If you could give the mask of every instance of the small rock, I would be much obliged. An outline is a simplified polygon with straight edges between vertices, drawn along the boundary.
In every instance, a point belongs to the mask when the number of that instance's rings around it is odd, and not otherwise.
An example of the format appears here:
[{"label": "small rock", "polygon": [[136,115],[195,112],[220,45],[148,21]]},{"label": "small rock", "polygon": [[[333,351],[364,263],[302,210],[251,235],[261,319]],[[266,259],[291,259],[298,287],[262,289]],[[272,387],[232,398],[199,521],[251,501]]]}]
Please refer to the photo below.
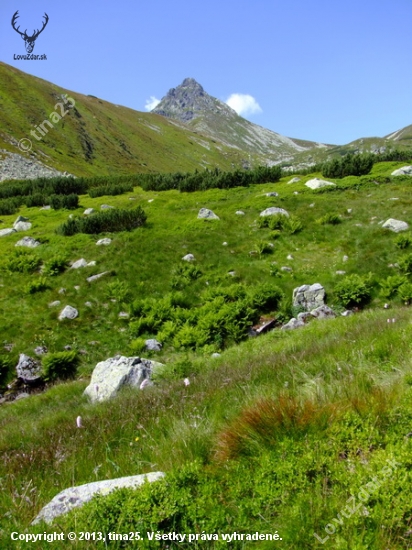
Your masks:
[{"label": "small rock", "polygon": [[295,177],[293,178],[287,182],[289,183],[287,184],[291,184],[296,183],[300,181],[300,178],[299,177]]},{"label": "small rock", "polygon": [[40,210],[51,210],[51,205],[46,205],[42,207],[41,206]]},{"label": "small rock", "polygon": [[155,339],[149,339],[145,341],[146,349],[148,351],[161,351],[162,345],[162,344]]},{"label": "small rock", "polygon": [[123,319],[127,319],[129,318],[129,314],[127,312],[123,312],[123,311],[118,314],[118,317]]},{"label": "small rock", "polygon": [[104,238],[99,240],[96,242],[96,245],[100,246],[103,245],[110,245],[112,241],[112,239],[108,238]]},{"label": "small rock", "polygon": [[328,306],[324,304],[324,305],[312,310],[310,313],[312,316],[318,319],[322,319],[335,318],[336,316],[335,312]]},{"label": "small rock", "polygon": [[48,304],[48,307],[55,307],[60,305],[62,303],[58,300],[51,302]]},{"label": "small rock", "polygon": [[277,197],[280,195],[276,192],[270,192],[265,194],[267,195],[265,196],[270,197]]},{"label": "small rock", "polygon": [[227,246],[229,244],[227,242],[223,242],[222,244],[223,246]]},{"label": "small rock", "polygon": [[92,267],[96,266],[96,261],[91,261],[87,263],[87,267]]},{"label": "small rock", "polygon": [[404,176],[402,175],[412,176],[412,166],[405,166],[396,170],[391,173],[392,176]]},{"label": "small rock", "polygon": [[298,191],[294,191],[293,193],[294,195],[298,195],[300,193]]},{"label": "small rock", "polygon": [[237,215],[245,215],[245,213],[243,211],[239,210],[234,213]]},{"label": "small rock", "polygon": [[182,259],[182,260],[187,261],[195,261],[195,258],[193,254],[186,254]]},{"label": "small rock", "polygon": [[149,198],[148,203],[152,203],[154,200],[155,199],[150,199]]},{"label": "small rock", "polygon": [[62,295],[66,293],[66,289],[64,288],[60,288],[58,292],[58,293]]},{"label": "small rock", "polygon": [[80,286],[79,285],[75,285],[74,288],[76,291],[80,290]]},{"label": "small rock", "polygon": [[108,274],[109,274],[109,271],[106,271],[89,277],[87,278],[87,282],[91,282],[95,281]]},{"label": "small rock", "polygon": [[104,204],[100,206],[101,210],[108,209],[113,209],[114,207],[110,205],[109,205]]},{"label": "small rock", "polygon": [[93,208],[88,208],[84,211],[84,215],[90,215],[94,213],[95,213],[95,209]]},{"label": "small rock", "polygon": [[288,217],[289,217],[289,213],[285,210],[281,208],[277,207],[271,207],[266,209],[260,213],[260,217],[264,217],[274,215],[284,215]]},{"label": "small rock", "polygon": [[18,363],[16,367],[16,371],[17,377],[21,380],[26,384],[31,385],[38,385],[41,381],[41,366],[40,362],[24,354],[20,354]]},{"label": "small rock", "polygon": [[216,352],[215,352],[213,353],[212,353],[211,357],[216,358],[221,356],[221,354]]},{"label": "small rock", "polygon": [[205,208],[201,208],[199,211],[197,218],[200,219],[214,219],[219,220],[220,218],[211,210]]},{"label": "small rock", "polygon": [[30,248],[34,248],[40,245],[40,242],[31,237],[29,237],[25,236],[15,244],[16,248],[18,246],[22,246]]},{"label": "small rock", "polygon": [[349,310],[345,310],[341,315],[345,317],[352,315],[353,315],[353,311]]},{"label": "small rock", "polygon": [[19,222],[15,222],[14,226],[13,226],[16,231],[20,232],[24,231],[28,231],[32,228],[32,224],[29,222],[25,222],[21,221]]},{"label": "small rock", "polygon": [[336,184],[333,183],[328,181],[317,178],[315,178],[306,182],[305,185],[306,186],[313,190],[320,189],[326,187],[336,187]]},{"label": "small rock", "polygon": [[292,254],[288,254],[287,259],[288,260],[293,260],[294,258]]},{"label": "small rock", "polygon": [[17,231],[13,228],[9,228],[5,229],[1,229],[0,232],[0,237],[8,236],[16,232]]},{"label": "small rock", "polygon": [[308,206],[311,208],[315,207],[315,203],[312,203]]},{"label": "small rock", "polygon": [[78,313],[77,309],[73,308],[73,307],[68,305],[60,313],[58,318],[59,320],[68,319],[72,320],[78,317]]},{"label": "small rock", "polygon": [[65,351],[70,351],[72,350],[72,346],[70,345],[65,345],[64,348]]},{"label": "small rock", "polygon": [[342,259],[342,260],[344,263],[348,261],[349,259],[350,258],[346,255],[344,255]]},{"label": "small rock", "polygon": [[352,212],[352,208],[348,208],[347,211],[348,214],[351,214]]},{"label": "small rock", "polygon": [[342,270],[337,270],[335,273],[338,275],[345,275],[346,273],[346,271]]},{"label": "small rock", "polygon": [[45,346],[37,346],[34,350],[35,354],[38,355],[43,355],[47,353],[48,351],[47,347]]},{"label": "small rock", "polygon": [[281,327],[281,330],[292,330],[303,327],[306,324],[301,320],[299,320],[295,318],[291,318],[290,321]]},{"label": "small rock", "polygon": [[229,271],[228,274],[229,275],[233,277],[237,276],[236,275],[236,272],[234,271]]},{"label": "small rock", "polygon": [[383,223],[382,227],[390,230],[396,233],[409,229],[409,224],[403,221],[389,218],[386,222]]},{"label": "small rock", "polygon": [[88,307],[93,307],[93,305],[90,301],[86,301],[88,302],[85,302],[85,306]]},{"label": "small rock", "polygon": [[80,259],[72,263],[71,268],[74,269],[78,269],[84,267],[85,267],[88,265],[86,260],[83,258]]},{"label": "small rock", "polygon": [[280,269],[281,271],[286,272],[292,272],[292,268],[287,266],[282,266]]}]

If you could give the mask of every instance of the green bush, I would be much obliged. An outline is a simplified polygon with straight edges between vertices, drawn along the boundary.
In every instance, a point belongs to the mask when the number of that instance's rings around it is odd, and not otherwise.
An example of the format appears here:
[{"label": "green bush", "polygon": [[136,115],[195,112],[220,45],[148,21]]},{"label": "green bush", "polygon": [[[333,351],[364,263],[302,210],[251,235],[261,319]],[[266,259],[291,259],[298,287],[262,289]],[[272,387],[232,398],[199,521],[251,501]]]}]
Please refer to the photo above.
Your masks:
[{"label": "green bush", "polygon": [[337,225],[343,222],[342,221],[342,220],[338,214],[332,213],[327,213],[322,217],[317,220],[317,223],[324,225],[330,224],[331,225]]},{"label": "green bush", "polygon": [[356,154],[350,153],[339,159],[336,158],[324,163],[322,166],[322,173],[324,177],[333,178],[343,178],[350,175],[359,176],[368,174],[372,168],[376,158],[373,154]]},{"label": "green bush", "polygon": [[41,259],[35,254],[25,250],[21,249],[13,252],[11,256],[5,262],[4,266],[8,271],[12,273],[16,272],[25,273],[32,273],[38,270],[41,264]]},{"label": "green bush", "polygon": [[132,354],[138,356],[146,350],[145,338],[136,338],[130,342],[129,347]]},{"label": "green bush", "polygon": [[80,361],[78,354],[76,350],[72,350],[70,351],[66,351],[53,353],[49,353],[43,357],[42,364],[43,377],[45,381],[54,381],[58,379],[66,379],[75,377]]},{"label": "green bush", "polygon": [[336,285],[335,290],[335,294],[344,307],[347,307],[363,305],[370,301],[371,297],[372,284],[370,275],[367,277],[361,277],[360,275],[354,274],[345,277],[341,282]]},{"label": "green bush", "polygon": [[406,276],[396,275],[393,276],[388,276],[386,280],[380,283],[381,289],[381,293],[384,298],[391,299],[397,294],[399,289],[403,284],[407,282]]},{"label": "green bush", "polygon": [[68,266],[68,260],[63,256],[54,256],[44,263],[43,269],[42,271],[45,275],[50,276],[55,276],[60,274],[64,272]]},{"label": "green bush", "polygon": [[12,366],[10,359],[7,357],[0,357],[0,388],[4,387],[7,381],[8,376],[11,368]]},{"label": "green bush", "polygon": [[105,295],[108,299],[115,300],[120,303],[124,303],[129,301],[131,297],[130,286],[124,281],[118,280],[120,279],[116,279],[106,284]]},{"label": "green bush", "polygon": [[407,303],[405,304],[410,304],[412,300],[412,283],[406,282],[405,283],[401,285],[398,289],[398,295],[402,302]]},{"label": "green bush", "polygon": [[130,184],[110,184],[106,185],[92,188],[89,191],[89,196],[93,198],[104,196],[115,196],[123,194],[129,192],[133,192],[133,186]]},{"label": "green bush", "polygon": [[38,280],[30,282],[26,287],[26,291],[28,294],[32,294],[45,291],[46,290],[50,288],[47,279],[44,277],[40,277]]},{"label": "green bush", "polygon": [[401,272],[407,275],[411,275],[412,273],[412,254],[406,254],[401,257],[398,262]]},{"label": "green bush", "polygon": [[77,233],[96,234],[107,232],[130,231],[139,227],[145,224],[147,217],[142,208],[139,205],[137,208],[129,210],[119,209],[110,209],[97,213],[92,216],[84,218],[76,218],[70,219],[56,229],[56,233],[65,236],[70,236]]},{"label": "green bush", "polygon": [[283,227],[288,233],[292,235],[301,232],[303,229],[303,225],[301,221],[296,217],[295,216],[291,216],[288,218],[284,216],[285,220],[283,226]]},{"label": "green bush", "polygon": [[51,206],[54,210],[63,209],[74,209],[78,208],[79,203],[79,199],[78,195],[74,194],[64,195],[58,194],[50,196],[47,200]]},{"label": "green bush", "polygon": [[399,235],[395,240],[395,245],[400,249],[405,249],[410,247],[412,243],[412,239],[410,236],[406,235]]},{"label": "green bush", "polygon": [[249,293],[249,303],[251,307],[263,313],[275,311],[278,307],[283,297],[283,293],[277,286],[269,284],[264,284],[251,289]]}]

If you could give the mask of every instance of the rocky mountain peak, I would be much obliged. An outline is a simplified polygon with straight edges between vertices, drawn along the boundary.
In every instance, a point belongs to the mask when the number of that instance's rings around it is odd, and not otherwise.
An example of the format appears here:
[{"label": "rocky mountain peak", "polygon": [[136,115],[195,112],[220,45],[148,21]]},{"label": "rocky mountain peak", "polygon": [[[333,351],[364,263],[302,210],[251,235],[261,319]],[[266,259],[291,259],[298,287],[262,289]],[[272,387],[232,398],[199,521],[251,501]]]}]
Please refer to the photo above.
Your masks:
[{"label": "rocky mountain peak", "polygon": [[232,111],[232,109],[217,99],[206,93],[201,85],[194,78],[185,78],[181,84],[175,88],[171,88],[158,105],[152,112],[187,123],[207,112],[215,112],[223,110]]}]

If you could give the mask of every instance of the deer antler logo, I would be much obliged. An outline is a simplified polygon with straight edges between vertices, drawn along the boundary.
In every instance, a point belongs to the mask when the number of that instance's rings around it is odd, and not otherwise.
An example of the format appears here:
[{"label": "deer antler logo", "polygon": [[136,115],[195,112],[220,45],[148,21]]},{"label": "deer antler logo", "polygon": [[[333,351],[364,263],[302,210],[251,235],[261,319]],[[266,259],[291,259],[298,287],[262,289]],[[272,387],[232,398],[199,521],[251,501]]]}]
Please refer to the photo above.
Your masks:
[{"label": "deer antler logo", "polygon": [[35,41],[46,26],[48,22],[49,18],[45,12],[44,16],[44,20],[41,30],[34,31],[32,36],[27,36],[27,28],[24,33],[19,30],[20,26],[16,28],[16,22],[18,18],[18,11],[16,11],[12,19],[11,23],[14,30],[19,33],[25,42],[25,47],[28,54],[32,53],[35,45]]}]

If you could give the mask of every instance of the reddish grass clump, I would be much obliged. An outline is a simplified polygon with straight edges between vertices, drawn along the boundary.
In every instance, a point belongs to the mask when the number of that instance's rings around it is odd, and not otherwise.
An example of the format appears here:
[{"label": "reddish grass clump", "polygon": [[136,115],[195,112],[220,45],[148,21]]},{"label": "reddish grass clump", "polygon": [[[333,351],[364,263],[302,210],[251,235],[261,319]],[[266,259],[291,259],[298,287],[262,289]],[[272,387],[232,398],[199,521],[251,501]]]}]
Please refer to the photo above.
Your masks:
[{"label": "reddish grass clump", "polygon": [[309,401],[301,403],[293,397],[287,396],[281,396],[276,399],[266,398],[261,399],[241,412],[239,416],[235,419],[218,435],[215,456],[218,461],[232,459],[242,456],[249,456],[256,453],[259,447],[273,447],[284,435],[300,437],[312,429],[322,429],[326,427],[335,411],[335,405],[319,405]]}]

